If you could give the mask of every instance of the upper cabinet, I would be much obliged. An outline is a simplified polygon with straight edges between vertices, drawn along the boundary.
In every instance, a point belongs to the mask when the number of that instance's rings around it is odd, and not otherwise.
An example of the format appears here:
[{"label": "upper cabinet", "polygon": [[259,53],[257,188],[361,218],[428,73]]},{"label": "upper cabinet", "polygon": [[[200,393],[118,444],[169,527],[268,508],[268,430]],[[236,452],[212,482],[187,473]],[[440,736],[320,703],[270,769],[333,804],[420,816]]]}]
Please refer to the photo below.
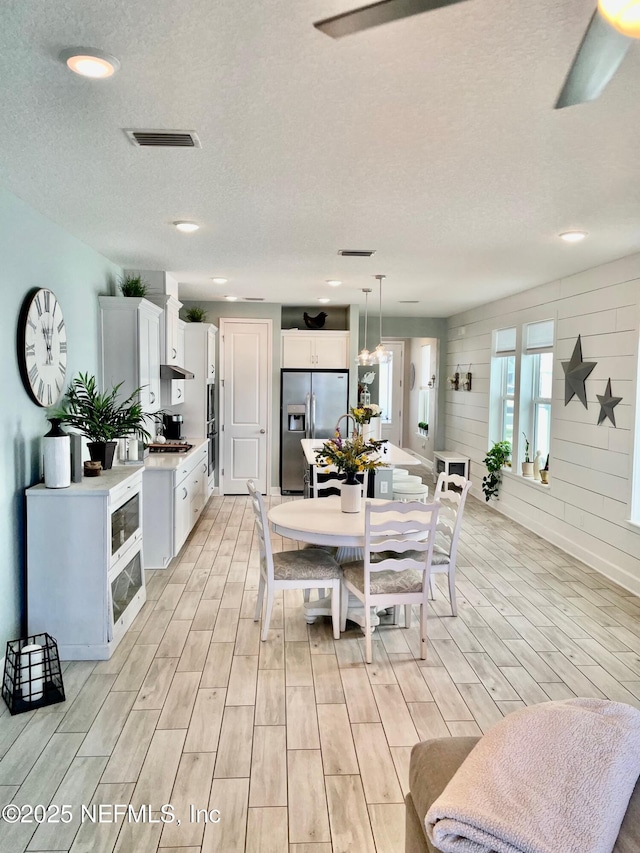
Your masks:
[{"label": "upper cabinet", "polygon": [[[172,364],[186,368],[184,354],[184,321],[179,320],[179,313],[182,303],[172,296],[164,294],[151,294],[148,299],[164,311],[161,323],[160,356],[161,364]],[[161,383],[162,406],[181,404],[184,400],[185,379],[164,379]]]},{"label": "upper cabinet", "polygon": [[103,389],[108,390],[121,382],[120,397],[128,397],[135,389],[140,388],[140,400],[143,410],[148,413],[156,412],[160,407],[160,353],[162,309],[146,299],[130,297],[100,297],[99,298],[101,313],[102,368]]},{"label": "upper cabinet", "polygon": [[349,331],[333,331],[317,332],[293,330],[282,330],[282,353],[281,364],[282,368],[337,369],[349,369]]}]

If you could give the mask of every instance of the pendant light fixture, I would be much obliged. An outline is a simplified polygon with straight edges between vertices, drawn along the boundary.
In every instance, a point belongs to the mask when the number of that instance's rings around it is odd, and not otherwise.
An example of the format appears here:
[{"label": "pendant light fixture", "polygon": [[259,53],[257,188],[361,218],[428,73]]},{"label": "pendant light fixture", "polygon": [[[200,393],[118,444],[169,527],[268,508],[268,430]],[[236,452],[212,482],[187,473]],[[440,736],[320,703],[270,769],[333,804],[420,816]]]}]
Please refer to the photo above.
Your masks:
[{"label": "pendant light fixture", "polygon": [[385,350],[382,341],[382,282],[386,275],[376,275],[375,277],[379,283],[379,342],[371,356],[370,364],[381,364],[390,362],[393,356],[392,352]]},{"label": "pendant light fixture", "polygon": [[371,364],[371,354],[367,348],[368,326],[368,295],[371,291],[371,288],[363,288],[362,291],[365,295],[365,313],[364,336],[364,344],[362,349],[356,359],[356,363],[361,366],[367,366]]}]

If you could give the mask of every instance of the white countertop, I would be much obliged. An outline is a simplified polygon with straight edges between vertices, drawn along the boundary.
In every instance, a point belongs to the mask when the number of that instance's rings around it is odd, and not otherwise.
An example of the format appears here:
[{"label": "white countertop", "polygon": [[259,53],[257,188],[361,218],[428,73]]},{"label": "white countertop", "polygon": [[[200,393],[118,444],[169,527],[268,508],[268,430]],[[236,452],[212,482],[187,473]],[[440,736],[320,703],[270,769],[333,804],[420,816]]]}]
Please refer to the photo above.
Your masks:
[{"label": "white countertop", "polygon": [[145,470],[175,471],[183,464],[202,451],[202,448],[207,445],[207,439],[201,438],[191,438],[187,441],[194,445],[191,450],[185,453],[162,453],[150,453],[144,460],[144,466]]},{"label": "white countertop", "polygon": [[[416,465],[420,463],[419,459],[396,446],[386,441],[387,453],[379,456],[384,460],[386,466],[393,467],[403,465]],[[315,451],[320,449],[327,439],[301,439],[301,445],[307,461],[309,465],[316,465],[317,461],[315,455]]]},{"label": "white countertop", "polygon": [[108,494],[110,490],[119,485],[137,473],[139,476],[142,470],[142,465],[120,465],[114,464],[110,470],[102,471],[98,477],[83,477],[82,481],[77,483],[73,482],[68,487],[55,489],[45,487],[44,483],[39,483],[27,489],[28,493],[44,497],[52,497],[56,495],[101,495]]}]

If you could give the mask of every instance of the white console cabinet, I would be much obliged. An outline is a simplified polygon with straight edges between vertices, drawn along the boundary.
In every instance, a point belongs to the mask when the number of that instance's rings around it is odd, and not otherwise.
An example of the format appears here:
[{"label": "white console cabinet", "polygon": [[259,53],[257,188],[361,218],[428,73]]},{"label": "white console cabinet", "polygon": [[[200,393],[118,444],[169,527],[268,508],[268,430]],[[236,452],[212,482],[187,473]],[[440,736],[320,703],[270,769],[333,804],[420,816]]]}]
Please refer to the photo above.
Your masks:
[{"label": "white console cabinet", "polygon": [[283,369],[296,368],[323,369],[349,369],[349,331],[308,332],[303,330],[284,330],[282,334],[282,352],[281,365]]},{"label": "white console cabinet", "polygon": [[103,472],[99,477],[87,478],[64,489],[47,489],[42,483],[27,489],[27,610],[29,634],[47,632],[57,640],[61,660],[107,660],[146,600],[142,550],[142,468],[121,466]]},{"label": "white console cabinet", "polygon": [[152,569],[166,568],[172,559],[177,555],[191,530],[199,518],[207,499],[207,441],[199,440],[188,454],[152,454],[145,460],[144,483],[145,502],[143,526],[145,539],[145,568]]}]

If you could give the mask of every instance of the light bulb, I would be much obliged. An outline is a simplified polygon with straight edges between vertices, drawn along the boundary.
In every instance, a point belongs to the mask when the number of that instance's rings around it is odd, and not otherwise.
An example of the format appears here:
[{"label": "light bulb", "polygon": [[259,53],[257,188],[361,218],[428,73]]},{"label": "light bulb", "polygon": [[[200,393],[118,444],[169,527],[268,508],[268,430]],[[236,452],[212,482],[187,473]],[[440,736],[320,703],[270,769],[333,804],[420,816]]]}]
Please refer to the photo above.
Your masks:
[{"label": "light bulb", "polygon": [[120,68],[120,62],[116,57],[93,48],[73,48],[65,50],[60,53],[60,58],[70,69],[79,75],[97,79],[110,77]]},{"label": "light bulb", "polygon": [[176,229],[184,233],[191,233],[196,231],[199,229],[199,225],[193,222],[183,221],[176,221],[173,223]]},{"label": "light bulb", "polygon": [[640,0],[598,0],[598,9],[601,16],[618,31],[624,35],[633,38],[640,38]]},{"label": "light bulb", "polygon": [[567,231],[569,232],[564,232],[557,235],[564,241],[570,243],[576,243],[582,241],[587,236],[586,232],[580,231]]}]

